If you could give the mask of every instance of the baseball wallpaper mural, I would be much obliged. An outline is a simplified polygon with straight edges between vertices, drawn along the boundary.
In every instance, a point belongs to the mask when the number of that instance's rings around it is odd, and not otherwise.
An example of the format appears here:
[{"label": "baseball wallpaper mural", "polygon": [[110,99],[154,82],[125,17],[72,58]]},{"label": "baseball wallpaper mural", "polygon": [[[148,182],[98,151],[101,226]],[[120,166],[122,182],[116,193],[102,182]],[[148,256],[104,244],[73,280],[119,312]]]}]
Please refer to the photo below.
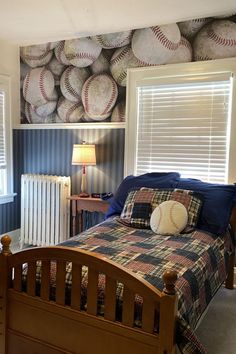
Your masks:
[{"label": "baseball wallpaper mural", "polygon": [[210,60],[221,58],[236,57],[236,18],[234,14],[228,14],[215,18],[202,18],[176,23],[96,36],[22,47],[20,51],[21,61],[21,123],[70,123],[93,122],[125,122],[125,104],[127,68],[189,62],[193,61]]}]

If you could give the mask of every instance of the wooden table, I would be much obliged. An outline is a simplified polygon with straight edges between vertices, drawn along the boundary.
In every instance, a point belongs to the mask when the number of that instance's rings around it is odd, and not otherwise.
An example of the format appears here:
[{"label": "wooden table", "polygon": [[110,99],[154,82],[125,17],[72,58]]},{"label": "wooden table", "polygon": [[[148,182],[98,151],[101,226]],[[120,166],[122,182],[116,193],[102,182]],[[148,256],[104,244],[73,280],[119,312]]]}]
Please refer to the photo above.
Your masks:
[{"label": "wooden table", "polygon": [[[105,212],[108,210],[109,204],[108,202],[103,200],[99,198],[92,198],[90,197],[86,198],[82,198],[77,195],[73,195],[67,198],[67,199],[71,200],[71,204],[72,226],[72,236],[73,236],[83,231],[83,211],[107,213]],[[77,229],[77,225],[78,227],[78,232]]]}]

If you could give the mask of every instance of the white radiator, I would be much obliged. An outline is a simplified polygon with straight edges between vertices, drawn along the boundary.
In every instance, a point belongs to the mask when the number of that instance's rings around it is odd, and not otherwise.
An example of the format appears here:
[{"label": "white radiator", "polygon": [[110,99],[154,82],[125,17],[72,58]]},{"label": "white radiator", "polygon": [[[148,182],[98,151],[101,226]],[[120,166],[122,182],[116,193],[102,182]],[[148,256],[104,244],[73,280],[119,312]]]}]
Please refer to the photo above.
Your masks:
[{"label": "white radiator", "polygon": [[70,219],[70,203],[67,199],[70,195],[71,184],[70,177],[43,175],[25,174],[21,176],[21,230],[20,243],[21,249],[25,243],[26,244],[40,246],[45,246],[54,245],[65,240],[69,237]]}]

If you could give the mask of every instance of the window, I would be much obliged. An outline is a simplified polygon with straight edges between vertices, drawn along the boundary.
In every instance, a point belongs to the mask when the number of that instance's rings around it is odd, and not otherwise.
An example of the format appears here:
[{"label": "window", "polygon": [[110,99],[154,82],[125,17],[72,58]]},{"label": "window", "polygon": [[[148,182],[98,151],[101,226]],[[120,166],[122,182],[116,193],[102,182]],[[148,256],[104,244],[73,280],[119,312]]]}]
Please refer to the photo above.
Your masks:
[{"label": "window", "polygon": [[12,145],[11,126],[10,103],[10,79],[6,76],[0,75],[0,204],[6,203],[12,201],[14,194],[12,193],[13,189],[12,172]]},{"label": "window", "polygon": [[232,131],[235,124],[231,118],[235,109],[232,104],[235,93],[233,89],[235,78],[236,66],[231,59],[213,61],[211,62],[191,63],[148,68],[130,69],[128,76],[127,121],[125,160],[125,175],[132,174],[138,175],[146,172],[157,171],[161,172],[168,171],[179,171],[182,177],[192,177],[211,182],[221,183],[234,182],[236,176],[233,158],[235,146],[235,141],[231,139],[233,135]]}]

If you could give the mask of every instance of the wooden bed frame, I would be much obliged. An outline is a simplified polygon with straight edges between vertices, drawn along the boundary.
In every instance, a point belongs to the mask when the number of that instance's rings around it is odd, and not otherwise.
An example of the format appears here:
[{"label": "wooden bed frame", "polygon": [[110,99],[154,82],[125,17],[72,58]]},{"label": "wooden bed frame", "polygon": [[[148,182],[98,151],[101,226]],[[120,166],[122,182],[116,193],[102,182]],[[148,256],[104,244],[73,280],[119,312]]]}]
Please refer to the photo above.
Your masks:
[{"label": "wooden bed frame", "polygon": [[[177,278],[176,271],[166,271],[163,276],[165,288],[162,293],[147,282],[126,269],[103,257],[86,251],[64,247],[55,247],[35,248],[12,254],[9,247],[11,240],[8,235],[1,237],[2,251],[0,255],[0,354],[7,354],[116,354],[176,354],[175,337],[175,328],[177,309],[177,297],[174,284]],[[106,275],[104,316],[97,315],[97,285],[99,272]],[[81,280],[81,268],[84,264],[88,267],[87,304],[87,309],[82,311],[80,307]],[[68,261],[72,262],[72,271],[71,306],[65,305],[65,266]],[[142,326],[138,328],[133,327],[134,311],[134,294],[138,294],[143,297]],[[122,322],[116,321],[116,287],[117,281],[124,283]],[[56,301],[49,301],[50,282],[49,284],[50,261],[56,261],[57,265],[56,282]],[[36,264],[37,260],[42,260],[41,292],[40,297],[36,295]],[[230,267],[226,283],[227,288],[233,288],[234,261],[234,253],[230,259]],[[28,262],[27,288],[26,292],[22,292],[22,265]],[[231,222],[232,234],[235,235],[236,223],[236,207],[232,214]],[[158,333],[154,333],[154,315],[158,310]]]}]

